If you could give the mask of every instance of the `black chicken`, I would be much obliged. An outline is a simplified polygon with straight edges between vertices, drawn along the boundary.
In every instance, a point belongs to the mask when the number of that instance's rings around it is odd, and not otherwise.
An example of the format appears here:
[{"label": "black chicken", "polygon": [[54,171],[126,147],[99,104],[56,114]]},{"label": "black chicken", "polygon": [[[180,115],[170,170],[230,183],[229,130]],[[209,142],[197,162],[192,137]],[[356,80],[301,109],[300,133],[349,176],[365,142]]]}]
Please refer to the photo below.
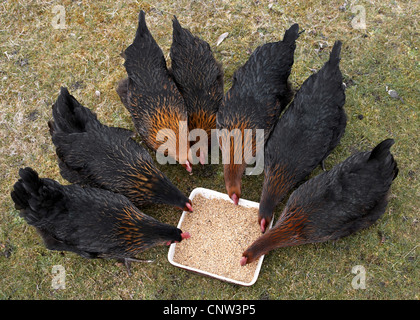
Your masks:
[{"label": "black chicken", "polygon": [[117,90],[121,100],[131,115],[136,129],[141,137],[150,148],[159,152],[164,148],[166,154],[184,166],[188,171],[192,170],[190,161],[188,159],[189,148],[187,116],[187,110],[183,98],[169,73],[163,53],[148,29],[146,24],[144,11],[140,11],[138,27],[134,41],[124,52],[125,61],[124,65],[129,77],[120,81]]},{"label": "black chicken", "polygon": [[173,41],[170,51],[170,55],[172,63],[171,68],[173,78],[178,88],[184,99],[187,108],[188,116],[188,130],[201,129],[205,131],[207,135],[207,148],[203,146],[200,151],[199,158],[201,164],[207,163],[208,150],[211,148],[211,139],[212,129],[216,129],[216,115],[223,99],[223,71],[221,65],[215,59],[208,43],[194,35],[186,29],[182,28],[176,17],[173,18]]},{"label": "black chicken", "polygon": [[371,151],[354,154],[328,172],[325,172],[306,182],[293,192],[275,226],[269,230],[246,249],[240,261],[241,265],[252,262],[262,255],[276,248],[338,239],[349,235],[368,227],[381,217],[387,207],[389,191],[393,180],[397,177],[398,171],[397,163],[390,152],[390,147],[394,144],[394,140],[388,139],[382,142]]},{"label": "black chicken", "polygon": [[341,42],[337,41],[330,54],[330,58],[318,72],[310,76],[302,85],[291,104],[276,124],[265,146],[264,163],[264,170],[265,176],[259,210],[259,222],[263,233],[271,221],[276,206],[288,193],[292,188],[302,181],[329,155],[339,142],[345,130],[347,118],[343,107],[345,103],[345,92],[342,82],[342,75],[339,67]]},{"label": "black chicken", "polygon": [[155,165],[149,153],[132,139],[133,132],[122,128],[111,127],[101,124],[94,113],[82,105],[70,94],[66,88],[61,88],[61,92],[53,107],[53,121],[49,122],[50,131],[59,161],[61,175],[70,182],[89,186],[102,188],[125,195],[132,203],[139,207],[145,204],[158,203],[172,205],[192,212],[191,202]]},{"label": "black chicken", "polygon": [[[293,94],[288,80],[294,60],[295,42],[299,35],[299,24],[294,24],[286,31],[282,41],[264,44],[256,49],[251,55],[246,63],[235,72],[232,86],[224,97],[223,103],[217,114],[216,120],[219,131],[219,142],[223,155],[228,158],[228,164],[224,164],[224,175],[227,192],[230,198],[237,204],[241,195],[241,180],[248,161],[244,157],[245,148],[252,149],[252,156],[256,156],[256,142],[251,140],[251,136],[245,137],[244,133],[246,129],[264,129],[264,143],[269,135],[281,112],[291,100]],[[238,139],[243,143],[238,143]]]},{"label": "black chicken", "polygon": [[189,233],[184,233],[179,229],[170,225],[162,223],[138,210],[126,197],[103,189],[83,187],[76,185],[70,185],[64,186],[53,180],[45,178],[41,179],[32,168],[19,169],[20,178],[15,184],[11,196],[15,204],[16,209],[20,210],[20,215],[26,220],[28,224],[34,226],[43,239],[46,246],[49,250],[70,251],[86,258],[106,258],[123,260],[129,270],[130,261],[139,261],[133,258],[145,250],[158,245],[167,245],[173,242],[178,242],[190,237]]}]

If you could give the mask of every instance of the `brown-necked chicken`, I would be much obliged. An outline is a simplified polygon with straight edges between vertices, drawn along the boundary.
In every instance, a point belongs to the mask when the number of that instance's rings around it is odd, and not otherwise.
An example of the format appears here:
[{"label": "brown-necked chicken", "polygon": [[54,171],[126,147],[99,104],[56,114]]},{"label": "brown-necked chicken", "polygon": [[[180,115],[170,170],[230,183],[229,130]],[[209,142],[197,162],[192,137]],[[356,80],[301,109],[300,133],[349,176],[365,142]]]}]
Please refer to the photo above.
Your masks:
[{"label": "brown-necked chicken", "polygon": [[[173,41],[170,51],[172,76],[178,88],[184,99],[187,108],[188,116],[188,128],[190,132],[195,129],[200,129],[206,132],[207,138],[205,145],[201,143],[202,147],[198,156],[201,164],[207,163],[208,152],[211,146],[211,139],[212,129],[216,129],[216,115],[223,99],[223,71],[220,63],[217,62],[208,43],[198,37],[193,35],[189,30],[182,28],[176,17],[173,18]],[[189,141],[192,147],[193,142]]]},{"label": "brown-necked chicken", "polygon": [[260,202],[258,219],[263,233],[270,223],[276,206],[295,186],[306,178],[332,151],[336,147],[345,131],[346,123],[346,115],[343,107],[345,103],[345,93],[342,76],[339,66],[340,58],[341,42],[337,41],[330,54],[330,58],[318,72],[310,76],[302,85],[296,94],[293,101],[276,124],[265,146],[264,159],[264,182]]},{"label": "brown-necked chicken", "polygon": [[[241,195],[241,179],[247,165],[246,148],[253,150],[249,152],[250,156],[256,156],[256,139],[251,139],[256,136],[255,128],[264,130],[264,143],[268,137],[281,112],[291,100],[293,93],[288,80],[294,60],[295,42],[299,35],[299,24],[294,24],[285,33],[282,41],[268,43],[256,48],[245,64],[236,71],[233,77],[232,86],[224,97],[223,103],[217,114],[216,120],[219,137],[219,142],[222,153],[228,161],[224,160],[224,174],[226,189],[230,198],[237,204]],[[253,130],[253,134],[246,136],[245,129]]]},{"label": "brown-necked chicken", "polygon": [[79,103],[65,88],[61,88],[60,94],[52,108],[53,120],[49,122],[50,131],[59,161],[60,172],[63,177],[70,182],[105,189],[122,194],[138,207],[153,203],[160,203],[175,206],[188,211],[192,211],[191,202],[155,165],[152,158],[145,148],[144,148],[131,138],[135,134],[131,131],[123,128],[109,127],[101,123],[93,112]]},{"label": "brown-necked chicken", "polygon": [[103,258],[123,260],[128,268],[131,261],[137,261],[134,257],[140,253],[154,246],[163,245],[189,238],[189,234],[173,226],[161,222],[143,213],[122,195],[98,188],[84,188],[78,185],[61,185],[57,181],[46,178],[39,178],[38,174],[32,168],[19,169],[20,179],[15,183],[11,196],[15,204],[16,209],[20,210],[20,214],[28,224],[35,227],[49,250],[70,251],[86,258]]},{"label": "brown-necked chicken", "polygon": [[145,19],[145,12],[140,11],[138,27],[134,41],[124,52],[125,61],[124,65],[127,71],[128,77],[120,81],[117,88],[117,92],[124,105],[131,114],[135,128],[145,143],[152,149],[162,154],[168,155],[184,166],[191,173],[191,164],[188,158],[189,149],[187,115],[187,111],[184,100],[169,73],[163,53],[147,27]]},{"label": "brown-necked chicken", "polygon": [[397,164],[389,148],[394,144],[394,140],[388,138],[376,146],[372,151],[360,152],[351,156],[328,172],[324,172],[306,182],[293,192],[275,226],[260,237],[245,250],[239,264],[244,265],[256,260],[262,255],[276,248],[328,241],[345,237],[370,226],[382,216],[386,209],[391,185],[398,173]]}]

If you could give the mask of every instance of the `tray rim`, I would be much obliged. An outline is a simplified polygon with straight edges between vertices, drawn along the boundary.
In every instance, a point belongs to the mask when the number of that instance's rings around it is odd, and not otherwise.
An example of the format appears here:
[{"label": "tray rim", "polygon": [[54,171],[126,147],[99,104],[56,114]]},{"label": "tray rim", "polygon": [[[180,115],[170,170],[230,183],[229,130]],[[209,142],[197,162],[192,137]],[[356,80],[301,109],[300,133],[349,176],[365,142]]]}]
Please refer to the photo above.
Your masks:
[{"label": "tray rim", "polygon": [[[250,282],[246,282],[233,279],[185,265],[173,261],[174,256],[177,243],[171,243],[168,253],[168,261],[173,265],[177,267],[197,273],[203,275],[221,280],[227,282],[244,286],[250,286],[254,284],[257,280],[259,276],[264,258],[263,254],[259,259],[253,278]],[[227,194],[219,192],[214,190],[201,187],[196,187],[198,188],[193,189],[189,197],[191,201],[195,196],[200,194],[208,199],[217,198],[227,200],[233,203],[233,202]],[[238,204],[245,207],[250,207],[259,208],[259,203],[253,201],[240,198]],[[184,219],[186,214],[195,214],[185,211],[183,211],[178,223],[177,228],[180,228]],[[274,218],[270,223],[269,228],[271,228],[273,223]]]}]

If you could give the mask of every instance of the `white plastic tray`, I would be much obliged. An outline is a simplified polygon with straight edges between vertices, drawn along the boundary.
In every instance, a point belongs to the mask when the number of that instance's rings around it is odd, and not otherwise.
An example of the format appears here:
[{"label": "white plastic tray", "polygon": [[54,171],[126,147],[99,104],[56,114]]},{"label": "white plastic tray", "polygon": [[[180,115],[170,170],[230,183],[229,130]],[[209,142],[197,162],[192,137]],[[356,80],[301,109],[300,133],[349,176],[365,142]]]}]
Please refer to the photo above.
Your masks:
[{"label": "white plastic tray", "polygon": [[[258,263],[253,279],[249,282],[245,282],[232,279],[222,276],[198,269],[175,262],[173,259],[177,243],[170,244],[168,255],[168,259],[171,264],[177,267],[192,271],[197,273],[218,279],[224,281],[244,286],[251,286],[257,281],[260,271],[264,257],[264,255],[260,257]],[[221,199],[227,200],[233,202],[228,195],[212,190],[204,188],[195,188],[191,193],[189,199],[192,200],[195,196],[200,195],[208,199],[216,198]],[[259,203],[247,200],[240,198],[238,204],[238,205],[246,207],[252,207],[259,208]],[[195,214],[184,211],[180,219],[177,227],[181,228],[182,223],[186,214]],[[269,228],[271,228],[273,223],[274,218],[270,223]]]}]

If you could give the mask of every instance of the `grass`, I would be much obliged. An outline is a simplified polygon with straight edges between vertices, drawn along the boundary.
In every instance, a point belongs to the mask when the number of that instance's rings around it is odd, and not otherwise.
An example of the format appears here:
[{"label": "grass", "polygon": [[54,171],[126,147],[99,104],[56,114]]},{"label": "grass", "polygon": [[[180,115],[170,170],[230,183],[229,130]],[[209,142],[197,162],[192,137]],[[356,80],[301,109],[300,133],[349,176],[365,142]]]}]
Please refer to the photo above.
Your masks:
[{"label": "grass", "polygon": [[[356,1],[366,9],[366,30],[354,29],[351,22],[355,16],[350,2],[317,0],[311,1],[204,1],[64,1],[1,1],[0,6],[0,269],[0,299],[419,299],[418,286],[420,282],[418,261],[420,154],[418,127],[419,119],[419,93],[418,27],[419,3],[407,1]],[[133,129],[131,119],[115,92],[116,82],[126,75],[119,53],[131,43],[137,26],[137,16],[140,8],[146,11],[149,28],[168,59],[172,33],[171,19],[175,13],[181,24],[210,43],[217,59],[224,64],[226,90],[230,87],[232,74],[258,45],[282,38],[285,29],[297,21],[305,31],[298,40],[291,80],[295,87],[299,87],[310,74],[324,63],[335,40],[343,40],[341,68],[347,85],[345,108],[348,116],[348,125],[341,143],[326,161],[327,169],[359,150],[368,150],[387,137],[397,141],[392,150],[401,170],[392,187],[391,200],[383,217],[372,227],[340,241],[275,250],[266,256],[259,279],[253,287],[241,287],[191,273],[174,267],[167,262],[167,247],[153,248],[139,258],[154,259],[155,263],[133,265],[133,277],[128,277],[125,269],[114,261],[86,260],[74,254],[48,251],[33,228],[28,226],[14,208],[9,195],[19,168],[30,165],[42,175],[66,183],[59,175],[55,153],[48,131],[47,122],[51,117],[51,106],[57,97],[60,86],[66,86],[77,99],[97,113],[100,120],[106,124]],[[204,169],[196,168],[191,177],[178,165],[160,167],[187,195],[195,187],[201,186],[224,192],[222,165],[212,165]],[[243,181],[243,198],[259,201],[263,176],[246,176]],[[163,206],[150,206],[143,210],[167,223],[176,224],[180,216],[180,211]],[[57,290],[51,287],[53,265],[63,265],[66,272],[66,288]],[[351,272],[354,265],[362,265],[366,271],[366,289],[353,289],[351,282],[354,276]],[[64,5],[66,29],[53,29],[51,22],[56,14],[51,11],[55,5]],[[385,86],[397,91],[402,100],[389,97]],[[217,37],[225,31],[230,35],[216,48]],[[283,204],[276,209],[277,217]],[[311,176],[321,173],[318,168]],[[346,9],[339,9],[346,2]]]}]

